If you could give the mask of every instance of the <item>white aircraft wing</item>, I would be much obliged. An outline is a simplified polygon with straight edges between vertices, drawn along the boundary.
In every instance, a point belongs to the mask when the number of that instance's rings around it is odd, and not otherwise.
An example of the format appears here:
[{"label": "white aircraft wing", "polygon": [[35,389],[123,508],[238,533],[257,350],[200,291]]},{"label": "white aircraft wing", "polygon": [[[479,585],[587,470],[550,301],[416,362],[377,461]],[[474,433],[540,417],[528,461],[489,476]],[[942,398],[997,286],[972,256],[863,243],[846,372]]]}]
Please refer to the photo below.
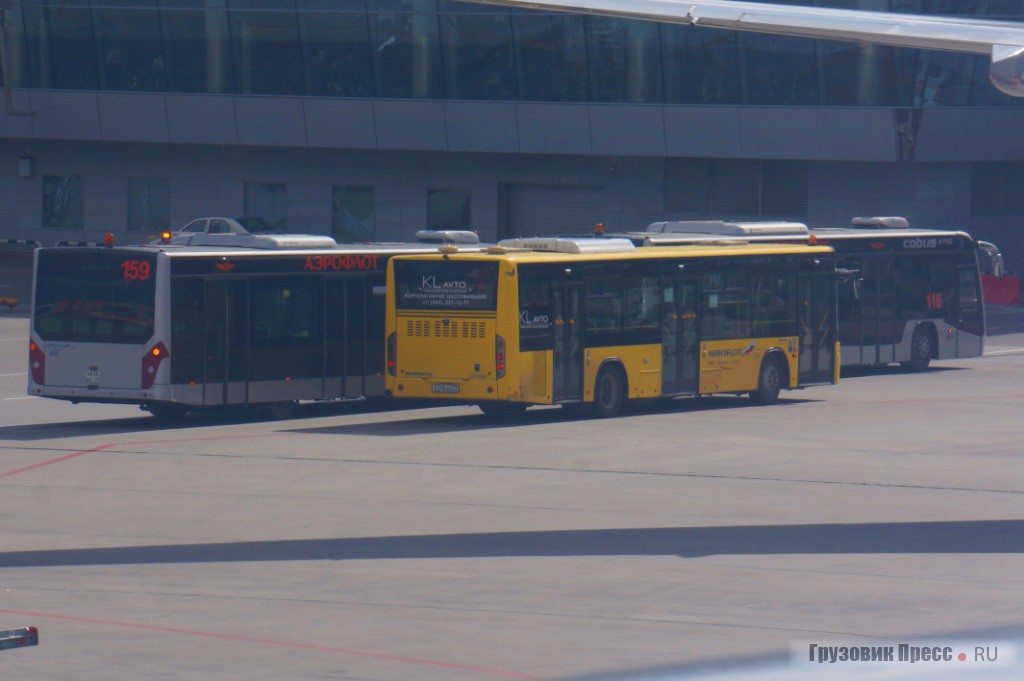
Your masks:
[{"label": "white aircraft wing", "polygon": [[894,46],[991,55],[990,78],[996,89],[1015,97],[1024,97],[1024,22],[994,21],[783,5],[765,3],[711,0],[466,0],[475,3],[513,7],[588,14],[813,38],[856,41]]}]

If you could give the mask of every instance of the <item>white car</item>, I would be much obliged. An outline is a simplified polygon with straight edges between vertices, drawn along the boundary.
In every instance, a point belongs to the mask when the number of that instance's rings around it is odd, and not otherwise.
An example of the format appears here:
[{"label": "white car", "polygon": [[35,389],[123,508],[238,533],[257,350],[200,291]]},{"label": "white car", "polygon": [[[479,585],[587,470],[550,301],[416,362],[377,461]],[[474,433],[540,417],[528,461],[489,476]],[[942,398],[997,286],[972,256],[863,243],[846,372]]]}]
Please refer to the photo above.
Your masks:
[{"label": "white car", "polygon": [[336,242],[330,236],[310,235],[293,235],[284,230],[275,228],[262,218],[256,217],[230,218],[224,217],[203,217],[191,221],[179,230],[163,233],[162,238],[152,243],[186,246],[267,248],[271,249],[290,248],[336,248]]},{"label": "white car", "polygon": [[263,218],[255,217],[230,218],[225,217],[203,217],[192,220],[180,229],[173,231],[170,244],[187,244],[192,237],[197,234],[261,234],[284,233],[284,230],[276,229]]}]

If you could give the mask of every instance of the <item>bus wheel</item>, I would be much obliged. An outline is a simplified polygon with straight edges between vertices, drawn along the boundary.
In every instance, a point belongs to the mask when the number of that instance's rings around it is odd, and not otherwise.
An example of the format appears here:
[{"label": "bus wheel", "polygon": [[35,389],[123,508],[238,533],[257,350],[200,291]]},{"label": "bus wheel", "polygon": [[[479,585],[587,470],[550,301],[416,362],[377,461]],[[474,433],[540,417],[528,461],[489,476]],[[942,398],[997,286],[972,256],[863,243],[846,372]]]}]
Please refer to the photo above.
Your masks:
[{"label": "bus wheel", "polygon": [[149,412],[154,418],[163,421],[171,422],[180,420],[184,418],[186,412],[185,408],[179,405],[158,403],[145,405],[145,410]]},{"label": "bus wheel", "polygon": [[931,335],[923,324],[916,327],[912,337],[910,351],[911,355],[909,360],[900,364],[903,368],[917,372],[926,370],[930,363],[933,353]]},{"label": "bus wheel", "polygon": [[593,410],[595,415],[602,418],[615,416],[620,412],[626,399],[626,382],[621,370],[615,366],[607,366],[600,371],[595,382]]},{"label": "bus wheel", "polygon": [[515,402],[493,401],[478,403],[479,408],[488,419],[497,420],[513,420],[521,417],[525,412],[528,405],[524,403]]},{"label": "bus wheel", "polygon": [[266,420],[283,420],[288,418],[294,413],[296,404],[294,401],[281,401],[279,402],[272,402],[261,405],[259,412],[260,416]]},{"label": "bus wheel", "polygon": [[785,370],[779,358],[773,354],[769,354],[763,361],[760,370],[757,390],[750,392],[750,397],[759,404],[772,404],[777,402],[782,387]]}]

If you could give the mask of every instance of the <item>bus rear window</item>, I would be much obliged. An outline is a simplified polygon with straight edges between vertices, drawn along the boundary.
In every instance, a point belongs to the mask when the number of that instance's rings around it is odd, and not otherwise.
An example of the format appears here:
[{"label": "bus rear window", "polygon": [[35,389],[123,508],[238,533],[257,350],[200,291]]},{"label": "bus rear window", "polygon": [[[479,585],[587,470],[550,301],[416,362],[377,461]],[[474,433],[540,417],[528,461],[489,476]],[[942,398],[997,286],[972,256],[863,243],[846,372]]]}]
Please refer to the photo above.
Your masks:
[{"label": "bus rear window", "polygon": [[34,330],[43,339],[53,341],[126,343],[143,344],[153,335],[156,268],[156,258],[152,255],[103,249],[40,250],[36,274],[34,304]]},{"label": "bus rear window", "polygon": [[492,311],[496,309],[498,262],[446,261],[442,260],[422,261],[394,260],[397,309]]}]

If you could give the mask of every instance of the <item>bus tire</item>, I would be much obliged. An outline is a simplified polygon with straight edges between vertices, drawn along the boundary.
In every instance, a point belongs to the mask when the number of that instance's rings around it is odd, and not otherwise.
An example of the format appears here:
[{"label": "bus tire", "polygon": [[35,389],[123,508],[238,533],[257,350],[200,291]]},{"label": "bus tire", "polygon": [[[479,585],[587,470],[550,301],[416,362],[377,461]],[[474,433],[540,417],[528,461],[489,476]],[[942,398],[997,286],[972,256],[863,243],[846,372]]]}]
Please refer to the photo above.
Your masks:
[{"label": "bus tire", "polygon": [[180,405],[163,403],[145,404],[145,410],[149,412],[153,417],[161,421],[168,422],[174,422],[183,419],[186,413],[186,409]]},{"label": "bus tire", "polygon": [[750,392],[750,396],[756,403],[765,405],[777,403],[787,373],[784,364],[776,353],[771,353],[763,359],[759,373],[758,388]]},{"label": "bus tire", "polygon": [[526,403],[497,401],[480,402],[478,406],[486,418],[493,420],[514,420],[520,418],[525,412],[528,406]]},{"label": "bus tire", "polygon": [[626,400],[626,380],[621,368],[617,365],[604,366],[599,372],[594,387],[594,393],[593,412],[596,417],[606,418],[616,416],[621,410]]},{"label": "bus tire", "polygon": [[932,335],[925,324],[921,324],[916,327],[912,336],[910,348],[910,357],[909,361],[900,363],[902,367],[914,372],[919,372],[927,369],[934,354],[934,346],[932,340]]}]

